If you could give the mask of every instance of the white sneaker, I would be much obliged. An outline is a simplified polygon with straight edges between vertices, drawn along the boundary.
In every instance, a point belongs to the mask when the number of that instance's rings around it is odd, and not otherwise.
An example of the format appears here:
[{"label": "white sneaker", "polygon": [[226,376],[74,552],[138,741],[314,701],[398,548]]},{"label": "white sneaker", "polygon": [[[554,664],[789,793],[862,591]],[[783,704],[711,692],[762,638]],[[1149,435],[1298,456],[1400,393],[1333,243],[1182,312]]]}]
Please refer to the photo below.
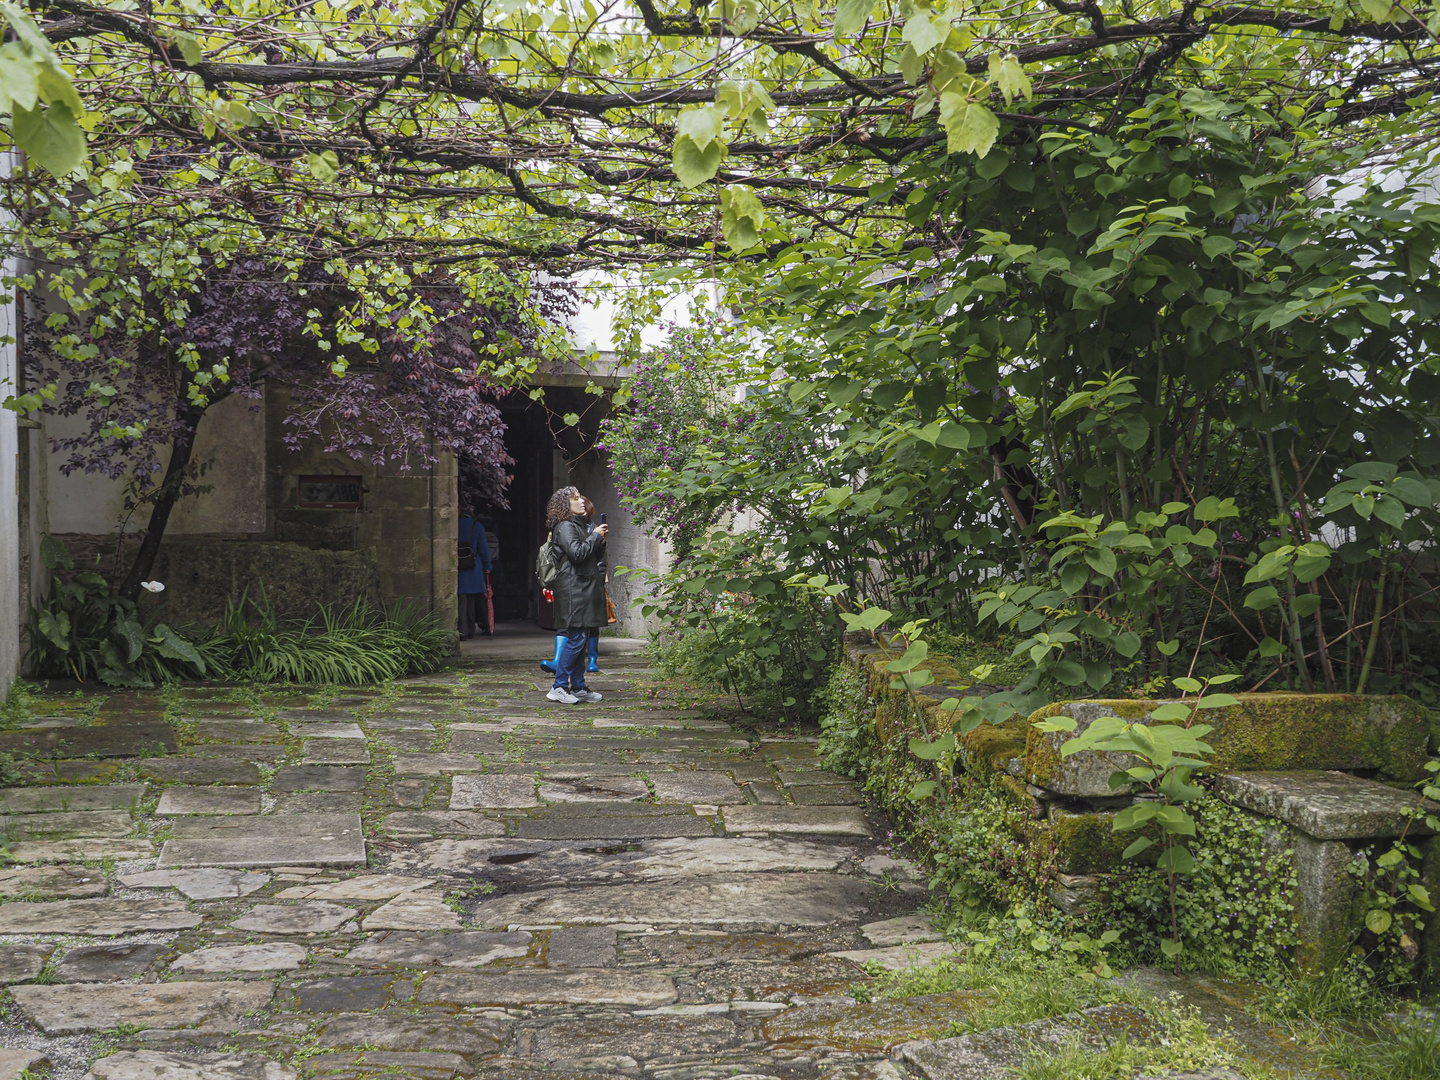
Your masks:
[{"label": "white sneaker", "polygon": [[595,703],[600,702],[603,698],[601,693],[587,690],[574,691],[574,696],[578,701]]},{"label": "white sneaker", "polygon": [[552,701],[563,703],[568,705],[577,703],[583,700],[566,689],[559,687],[552,687],[548,693],[547,698]]}]

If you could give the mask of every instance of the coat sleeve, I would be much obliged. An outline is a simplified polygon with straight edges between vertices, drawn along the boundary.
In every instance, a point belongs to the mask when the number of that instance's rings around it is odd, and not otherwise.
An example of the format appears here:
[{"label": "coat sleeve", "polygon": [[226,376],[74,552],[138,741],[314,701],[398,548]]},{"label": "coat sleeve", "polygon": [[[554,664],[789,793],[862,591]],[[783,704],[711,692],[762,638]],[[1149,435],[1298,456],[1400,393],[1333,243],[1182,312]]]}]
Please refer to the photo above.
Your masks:
[{"label": "coat sleeve", "polygon": [[473,545],[478,563],[488,574],[492,569],[492,558],[488,543],[486,531],[483,526],[476,522],[474,534],[478,542]]},{"label": "coat sleeve", "polygon": [[604,541],[598,532],[586,531],[584,526],[575,521],[567,521],[560,524],[555,531],[555,542],[561,547],[570,563],[577,566],[593,555],[598,549],[603,551]]}]

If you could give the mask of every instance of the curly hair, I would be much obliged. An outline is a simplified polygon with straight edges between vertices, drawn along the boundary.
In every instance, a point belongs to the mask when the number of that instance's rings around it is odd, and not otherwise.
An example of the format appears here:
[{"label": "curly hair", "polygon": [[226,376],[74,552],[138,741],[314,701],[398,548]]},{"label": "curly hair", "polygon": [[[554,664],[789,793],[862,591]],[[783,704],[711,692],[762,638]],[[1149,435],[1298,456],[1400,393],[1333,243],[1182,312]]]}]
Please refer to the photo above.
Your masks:
[{"label": "curly hair", "polygon": [[553,530],[557,524],[563,521],[575,519],[576,515],[571,512],[569,503],[572,498],[580,495],[578,489],[570,485],[554,492],[547,503],[546,512],[546,530]]}]

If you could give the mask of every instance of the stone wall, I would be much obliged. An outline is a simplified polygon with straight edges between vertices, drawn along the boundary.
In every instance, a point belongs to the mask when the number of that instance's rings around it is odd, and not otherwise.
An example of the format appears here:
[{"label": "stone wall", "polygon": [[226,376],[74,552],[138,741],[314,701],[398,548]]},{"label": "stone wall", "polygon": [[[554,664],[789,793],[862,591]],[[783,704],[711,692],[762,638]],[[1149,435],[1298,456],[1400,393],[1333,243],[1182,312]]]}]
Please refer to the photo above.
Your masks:
[{"label": "stone wall", "polygon": [[[1205,712],[1214,765],[1201,776],[1213,778],[1215,795],[1260,822],[1272,848],[1293,851],[1299,886],[1299,962],[1320,969],[1339,960],[1362,929],[1365,912],[1359,879],[1350,869],[1363,849],[1387,849],[1402,832],[1419,847],[1423,879],[1434,896],[1440,896],[1440,841],[1405,813],[1419,803],[1414,784],[1433,751],[1434,715],[1404,696],[1274,694],[1239,695],[1239,705]],[[1133,763],[1122,756],[1086,752],[1062,759],[1059,746],[1071,736],[1037,731],[1032,722],[1062,714],[1077,720],[1077,734],[1103,715],[1143,722],[1162,702],[1137,700],[1059,702],[999,726],[985,724],[960,738],[959,769],[979,769],[992,776],[1001,795],[1016,811],[1015,841],[1026,853],[1018,862],[1047,868],[1047,898],[1065,913],[1079,914],[1105,894],[1106,876],[1126,865],[1121,854],[1137,834],[1113,832],[1116,815],[1136,799],[1130,792],[1110,789],[1109,776]],[[877,768],[892,775],[871,788],[888,793],[891,811],[902,820],[922,813],[913,802],[906,806],[907,777],[919,777],[909,739],[950,730],[955,714],[943,711],[944,690],[912,694],[890,688],[891,677],[872,649],[851,645],[848,656],[866,680],[875,709],[872,734]],[[1432,927],[1419,944],[1431,968],[1440,974],[1440,927]],[[939,682],[954,676],[938,659],[931,667]],[[1272,857],[1257,850],[1257,862]]]}]

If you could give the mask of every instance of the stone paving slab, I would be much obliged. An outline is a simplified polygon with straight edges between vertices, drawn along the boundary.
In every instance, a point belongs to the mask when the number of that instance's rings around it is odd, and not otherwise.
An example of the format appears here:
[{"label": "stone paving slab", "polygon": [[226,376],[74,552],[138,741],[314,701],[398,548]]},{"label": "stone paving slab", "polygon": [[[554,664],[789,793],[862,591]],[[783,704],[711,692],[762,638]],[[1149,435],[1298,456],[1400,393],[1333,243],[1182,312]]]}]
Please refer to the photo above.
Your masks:
[{"label": "stone paving slab", "polygon": [[505,832],[504,824],[474,812],[449,810],[451,811],[400,811],[387,815],[381,824],[381,831],[389,835],[414,838],[449,835],[488,836],[502,836]]},{"label": "stone paving slab", "polygon": [[725,808],[723,812],[725,829],[729,832],[750,833],[760,832],[821,835],[860,836],[872,836],[872,830],[862,811],[847,807],[735,806]]},{"label": "stone paving slab", "polygon": [[357,723],[351,722],[338,723],[333,722],[291,722],[288,728],[289,736],[303,740],[323,739],[365,740],[365,733]]},{"label": "stone paving slab", "polygon": [[358,914],[356,909],[321,901],[308,901],[291,905],[258,904],[246,914],[232,921],[230,925],[236,929],[273,934],[312,933],[329,933],[337,930]]},{"label": "stone paving slab", "polygon": [[43,969],[52,950],[52,946],[28,944],[10,945],[0,944],[0,985],[8,985],[27,981],[36,977]]},{"label": "stone paving slab", "polygon": [[360,791],[365,785],[365,769],[356,767],[336,767],[304,765],[280,767],[271,785],[271,790],[277,792],[323,791],[338,792]]},{"label": "stone paving slab", "polygon": [[[1416,808],[1417,799],[1412,789],[1399,789],[1344,773],[1329,771],[1297,771],[1289,772],[1254,772],[1217,775],[1215,790],[1222,798],[1246,809],[1287,822],[1318,840],[1389,838],[1401,835],[1430,835],[1422,820],[1413,820],[1405,813]],[[1429,802],[1431,813],[1440,812],[1440,804]]]},{"label": "stone paving slab", "polygon": [[209,899],[242,897],[254,892],[270,881],[270,875],[227,869],[204,868],[198,869],[157,870],[119,876],[120,883],[130,887],[145,888],[174,888],[191,899]]},{"label": "stone paving slab", "polygon": [[181,1053],[157,1051],[121,1051],[96,1062],[84,1080],[298,1080],[298,1073],[289,1067],[254,1053]]},{"label": "stone paving slab", "polygon": [[261,721],[237,718],[201,719],[196,721],[196,736],[198,741],[247,743],[278,741],[284,734],[277,725]]},{"label": "stone paving slab", "polygon": [[114,722],[95,726],[18,730],[0,733],[0,751],[38,758],[134,757],[143,754],[175,754],[178,748],[175,732],[168,724],[160,720],[145,719],[133,722]]},{"label": "stone paving slab", "polygon": [[20,1080],[31,1069],[39,1070],[49,1060],[43,1051],[0,1048],[0,1080]]},{"label": "stone paving slab", "polygon": [[76,812],[83,811],[128,810],[137,805],[145,793],[145,785],[141,784],[0,788],[0,814],[23,814],[58,811]]},{"label": "stone paving slab", "polygon": [[0,897],[44,896],[48,898],[92,898],[106,895],[108,888],[103,873],[95,869],[82,866],[59,865],[55,866],[36,866],[13,869],[0,869]]},{"label": "stone paving slab", "polygon": [[637,777],[619,776],[599,776],[575,781],[546,780],[541,782],[538,789],[540,798],[547,802],[585,803],[600,802],[632,801],[647,797],[650,792],[645,781]]},{"label": "stone paving slab", "polygon": [[386,1013],[341,1015],[320,1029],[317,1039],[318,1045],[325,1048],[380,1048],[406,1051],[421,1047],[434,1051],[486,1056],[495,1054],[509,1038],[513,1024],[508,1018],[498,1019],[482,1016],[415,1016],[391,1011]]},{"label": "stone paving slab", "polygon": [[366,857],[360,816],[352,814],[301,813],[285,815],[232,816],[223,819],[205,818],[177,818],[172,828],[173,838],[164,844],[159,862],[161,868],[194,866],[245,867],[285,865],[363,865]]},{"label": "stone paving slab", "polygon": [[162,793],[155,813],[160,816],[191,815],[259,814],[262,807],[261,791],[252,788],[201,787],[175,786],[166,788]]},{"label": "stone paving slab", "polygon": [[544,889],[482,902],[475,912],[475,924],[481,928],[504,929],[514,925],[559,924],[632,924],[662,926],[722,924],[764,926],[825,926],[844,921],[856,921],[868,911],[877,890],[870,883],[851,877],[826,873],[800,874],[778,873],[770,874],[728,874],[628,885]]},{"label": "stone paving slab", "polygon": [[154,845],[148,840],[136,838],[119,839],[83,839],[48,841],[21,841],[10,846],[6,854],[12,861],[35,863],[64,863],[110,859],[121,860],[145,858],[154,855]]},{"label": "stone paving slab", "polygon": [[466,772],[482,772],[486,770],[486,763],[473,754],[451,753],[401,753],[395,755],[394,765],[396,774],[404,776],[435,776]]},{"label": "stone paving slab", "polygon": [[168,950],[166,946],[153,943],[123,943],[91,946],[79,946],[68,950],[54,972],[56,980],[63,983],[107,982],[127,979],[144,974]]},{"label": "stone paving slab", "polygon": [[666,976],[601,968],[561,971],[517,971],[498,975],[464,974],[435,974],[421,985],[418,1000],[423,1004],[526,1006],[539,1004],[655,1006],[673,1003],[678,996],[675,984]]},{"label": "stone paving slab", "polygon": [[714,835],[715,829],[708,820],[701,817],[677,815],[667,816],[597,816],[588,819],[560,816],[531,817],[519,821],[514,833],[517,837],[536,839],[578,839],[624,841],[671,837],[706,837]]},{"label": "stone paving slab", "polygon": [[875,964],[889,971],[931,966],[941,960],[961,957],[963,950],[947,942],[929,942],[860,950],[850,950],[833,952],[826,955],[852,962],[861,966]]},{"label": "stone paving slab", "polygon": [[162,758],[139,762],[139,771],[148,779],[164,782],[204,785],[218,784],[235,785],[257,785],[261,783],[261,775],[257,765],[252,761],[227,758]]},{"label": "stone paving slab", "polygon": [[303,813],[361,813],[363,802],[361,792],[340,792],[312,792],[284,793],[274,796],[275,802],[273,812],[278,815],[287,815]]},{"label": "stone paving slab", "polygon": [[302,946],[289,942],[269,942],[262,944],[211,947],[180,955],[170,966],[172,970],[196,974],[279,971],[296,969],[307,962],[307,952]]},{"label": "stone paving slab", "polygon": [[125,1024],[142,1028],[187,1028],[209,1023],[231,1031],[241,1015],[267,1006],[273,994],[274,985],[266,981],[228,982],[181,982],[121,984],[22,985],[11,988],[11,994],[23,1014],[49,1036],[108,1030]]},{"label": "stone paving slab", "polygon": [[694,804],[719,805],[739,804],[746,802],[745,795],[735,783],[726,777],[717,773],[687,772],[664,773],[650,777],[656,799]]},{"label": "stone paving slab", "polygon": [[446,905],[440,893],[411,892],[403,894],[378,908],[362,921],[362,929],[370,932],[388,930],[459,930],[462,926],[459,912]]},{"label": "stone paving slab", "polygon": [[525,957],[530,950],[532,935],[526,931],[497,933],[465,931],[452,933],[395,932],[375,935],[345,955],[345,959],[352,962],[417,967],[439,966],[468,968],[484,966],[497,960]]},{"label": "stone paving slab", "polygon": [[365,742],[356,740],[336,738],[305,739],[302,748],[302,764],[313,765],[343,765],[370,764],[371,755]]},{"label": "stone paving slab", "polygon": [[434,879],[394,874],[366,874],[342,880],[292,886],[275,894],[275,899],[286,900],[380,901],[393,899],[401,894],[428,887],[434,883]]},{"label": "stone paving slab", "polygon": [[533,777],[524,775],[467,775],[454,777],[449,805],[452,810],[478,809],[527,808],[539,805],[535,792],[535,782]]},{"label": "stone paving slab", "polygon": [[0,934],[60,933],[110,936],[151,931],[188,929],[201,923],[203,916],[189,911],[184,902],[166,899],[84,899],[51,901],[47,903],[13,902],[0,906]]},{"label": "stone paving slab", "polygon": [[134,822],[129,812],[124,810],[62,811],[13,815],[0,815],[0,833],[23,839],[74,837],[97,838],[118,838],[127,836],[134,829]]}]

